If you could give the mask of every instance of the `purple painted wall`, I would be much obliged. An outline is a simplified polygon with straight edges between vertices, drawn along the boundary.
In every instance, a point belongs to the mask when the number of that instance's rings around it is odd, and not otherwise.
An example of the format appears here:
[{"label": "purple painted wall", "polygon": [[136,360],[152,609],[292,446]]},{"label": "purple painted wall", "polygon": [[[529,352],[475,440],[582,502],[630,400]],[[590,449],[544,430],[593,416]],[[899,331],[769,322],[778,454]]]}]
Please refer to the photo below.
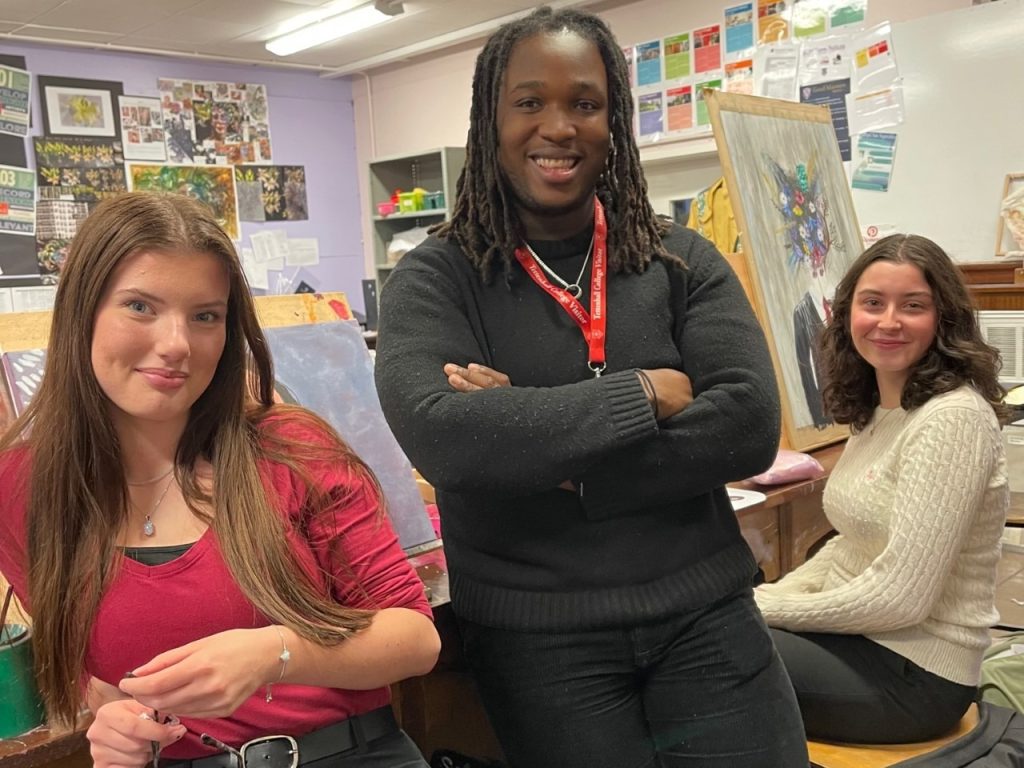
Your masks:
[{"label": "purple painted wall", "polygon": [[[364,310],[360,279],[365,278],[361,239],[361,210],[356,162],[354,116],[350,83],[347,79],[322,79],[315,73],[157,56],[44,46],[2,44],[0,53],[24,56],[31,74],[119,81],[124,83],[124,94],[158,97],[157,78],[256,83],[267,85],[274,164],[305,166],[310,220],[297,222],[241,223],[243,242],[247,247],[249,234],[268,229],[285,229],[290,237],[318,237],[321,264],[308,268],[319,281],[319,290],[344,290],[354,310]],[[33,92],[32,136],[43,133],[38,93]],[[30,141],[26,140],[30,167],[34,167],[34,155]],[[284,275],[290,277],[295,268],[286,268]]]}]

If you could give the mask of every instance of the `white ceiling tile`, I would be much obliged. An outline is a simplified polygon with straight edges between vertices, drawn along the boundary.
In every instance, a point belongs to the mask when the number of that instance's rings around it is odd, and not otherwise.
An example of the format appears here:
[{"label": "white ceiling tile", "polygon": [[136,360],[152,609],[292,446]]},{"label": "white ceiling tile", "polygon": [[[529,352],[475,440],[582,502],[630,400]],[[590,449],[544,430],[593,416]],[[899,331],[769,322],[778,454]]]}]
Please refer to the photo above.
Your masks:
[{"label": "white ceiling tile", "polygon": [[54,9],[35,18],[32,23],[45,26],[114,33],[127,33],[165,18],[161,2],[138,2],[138,0],[69,0]]},{"label": "white ceiling tile", "polygon": [[25,22],[30,21],[41,14],[47,12],[61,4],[64,0],[0,0],[0,20],[15,22]]},{"label": "white ceiling tile", "polygon": [[[42,38],[58,43],[109,43],[112,49],[121,46],[201,54],[280,65],[337,68],[406,47],[536,6],[539,0],[404,0],[405,12],[391,22],[327,45],[281,59],[266,52],[264,42],[281,22],[323,4],[327,0],[0,0],[0,34],[9,34],[17,29],[18,35]],[[577,0],[580,5],[599,3],[605,8],[635,0]],[[17,24],[31,21],[33,26],[22,29]]]}]

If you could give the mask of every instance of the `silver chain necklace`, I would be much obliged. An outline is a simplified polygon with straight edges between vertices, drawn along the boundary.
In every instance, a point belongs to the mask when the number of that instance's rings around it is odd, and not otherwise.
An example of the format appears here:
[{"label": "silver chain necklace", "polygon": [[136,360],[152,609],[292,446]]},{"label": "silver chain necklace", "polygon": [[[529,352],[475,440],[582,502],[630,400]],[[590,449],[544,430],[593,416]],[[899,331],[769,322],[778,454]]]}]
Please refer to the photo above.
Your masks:
[{"label": "silver chain necklace", "polygon": [[592,236],[582,267],[574,283],[570,284],[567,282],[545,263],[537,254],[527,242],[525,245],[527,249],[544,272],[560,286],[564,290],[577,299],[582,295],[583,290],[580,284],[589,262],[593,247],[594,237]]},{"label": "silver chain necklace", "polygon": [[155,515],[162,503],[168,492],[170,487],[173,483],[175,478],[172,476],[168,481],[163,491],[150,513],[146,514],[142,529],[143,533],[146,537],[151,537],[155,535],[155,526],[152,520],[152,515]]}]

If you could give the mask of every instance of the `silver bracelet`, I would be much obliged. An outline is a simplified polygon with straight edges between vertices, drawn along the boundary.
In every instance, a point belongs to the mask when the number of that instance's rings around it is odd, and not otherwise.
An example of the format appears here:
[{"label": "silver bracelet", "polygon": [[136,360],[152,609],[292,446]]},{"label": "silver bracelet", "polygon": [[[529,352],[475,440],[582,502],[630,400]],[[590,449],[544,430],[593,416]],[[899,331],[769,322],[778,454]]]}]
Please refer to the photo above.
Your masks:
[{"label": "silver bracelet", "polygon": [[[278,657],[278,659],[281,664],[280,673],[277,681],[274,682],[280,683],[284,678],[286,672],[287,666],[291,656],[286,644],[285,638],[281,628],[275,625],[274,628],[277,632],[281,640],[282,649]],[[273,700],[272,689],[273,683],[267,683],[265,691],[265,701],[269,703]]]}]

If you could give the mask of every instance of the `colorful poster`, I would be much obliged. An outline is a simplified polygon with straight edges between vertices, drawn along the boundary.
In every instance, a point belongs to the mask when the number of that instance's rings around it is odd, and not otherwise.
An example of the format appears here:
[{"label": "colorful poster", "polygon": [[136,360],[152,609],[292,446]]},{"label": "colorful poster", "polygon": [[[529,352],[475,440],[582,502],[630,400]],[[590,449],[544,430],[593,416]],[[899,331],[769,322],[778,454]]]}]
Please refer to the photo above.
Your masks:
[{"label": "colorful poster", "polygon": [[635,58],[635,52],[633,46],[622,46],[622,52],[625,59],[628,72],[628,83],[630,88],[636,87]]},{"label": "colorful poster", "polygon": [[783,0],[758,0],[758,41],[763,44],[776,42],[789,38],[789,25],[786,19],[786,9],[787,3]]},{"label": "colorful poster", "polygon": [[693,117],[692,86],[687,85],[666,90],[667,116],[668,131],[678,131],[687,130],[693,127]]},{"label": "colorful poster", "polygon": [[208,205],[213,212],[219,224],[232,240],[239,241],[240,235],[233,169],[225,167],[191,166],[174,166],[136,163],[129,166],[129,177],[132,190],[152,190],[184,194]]},{"label": "colorful poster", "polygon": [[800,102],[826,106],[830,108],[833,125],[843,161],[849,161],[851,157],[851,144],[846,99],[846,95],[850,93],[850,79],[845,79],[804,86],[800,87]]},{"label": "colorful poster", "polygon": [[156,98],[125,96],[118,96],[125,160],[137,160],[166,161],[165,135],[160,100]]},{"label": "colorful poster", "polygon": [[722,57],[721,38],[721,26],[718,24],[695,30],[693,34],[694,56],[694,70],[695,74],[710,72],[721,68]]},{"label": "colorful poster", "polygon": [[654,139],[664,131],[663,96],[661,92],[652,93],[640,95],[638,99],[639,133],[641,138]]},{"label": "colorful poster", "polygon": [[[306,191],[305,170],[303,166],[253,166],[234,168],[235,179],[239,192],[240,219],[250,221],[292,221],[308,219],[308,205]],[[260,212],[255,211],[253,193],[258,194]],[[246,204],[243,213],[243,198]]]},{"label": "colorful poster", "polygon": [[687,33],[670,37],[664,39],[665,73],[665,80],[674,80],[690,76],[690,35]]},{"label": "colorful poster", "polygon": [[855,81],[855,91],[859,94],[891,86],[897,83],[899,76],[892,38],[891,26],[887,21],[873,28],[857,35],[852,46],[853,74]]},{"label": "colorful poster", "polygon": [[158,81],[166,135],[167,153],[170,162],[183,163],[229,165],[248,163],[269,163],[272,159],[267,92],[265,85],[238,83],[182,81],[162,78]]},{"label": "colorful poster", "polygon": [[753,4],[749,2],[739,5],[725,8],[725,51],[726,55],[742,52],[754,46]]},{"label": "colorful poster", "polygon": [[753,59],[744,59],[725,64],[724,81],[723,90],[734,93],[741,93],[750,95],[754,94]]},{"label": "colorful poster", "polygon": [[715,79],[702,82],[698,82],[695,86],[696,96],[696,104],[697,126],[705,126],[710,124],[709,116],[706,102],[704,96],[704,89],[717,90],[722,90],[722,79]]},{"label": "colorful poster", "polygon": [[636,46],[637,58],[637,86],[653,85],[660,82],[662,78],[661,41],[652,41]]},{"label": "colorful poster", "polygon": [[32,172],[26,169],[10,166],[0,165],[0,232],[31,236],[35,234],[35,182]]},{"label": "colorful poster", "polygon": [[31,76],[29,72],[16,68],[4,66],[0,66],[0,132],[22,136],[27,135],[30,121],[31,87]]},{"label": "colorful poster", "polygon": [[858,136],[853,166],[852,188],[883,192],[887,192],[890,184],[894,161],[896,133],[868,132]]},{"label": "colorful poster", "polygon": [[[798,38],[824,34],[827,28],[827,8],[824,0],[795,0],[792,12],[793,31],[794,37]],[[828,4],[831,5],[832,0],[828,0]]]},{"label": "colorful poster", "polygon": [[863,24],[866,17],[867,0],[843,0],[840,2],[835,3],[831,10],[830,17],[830,24],[832,28],[843,26],[852,25]]}]

